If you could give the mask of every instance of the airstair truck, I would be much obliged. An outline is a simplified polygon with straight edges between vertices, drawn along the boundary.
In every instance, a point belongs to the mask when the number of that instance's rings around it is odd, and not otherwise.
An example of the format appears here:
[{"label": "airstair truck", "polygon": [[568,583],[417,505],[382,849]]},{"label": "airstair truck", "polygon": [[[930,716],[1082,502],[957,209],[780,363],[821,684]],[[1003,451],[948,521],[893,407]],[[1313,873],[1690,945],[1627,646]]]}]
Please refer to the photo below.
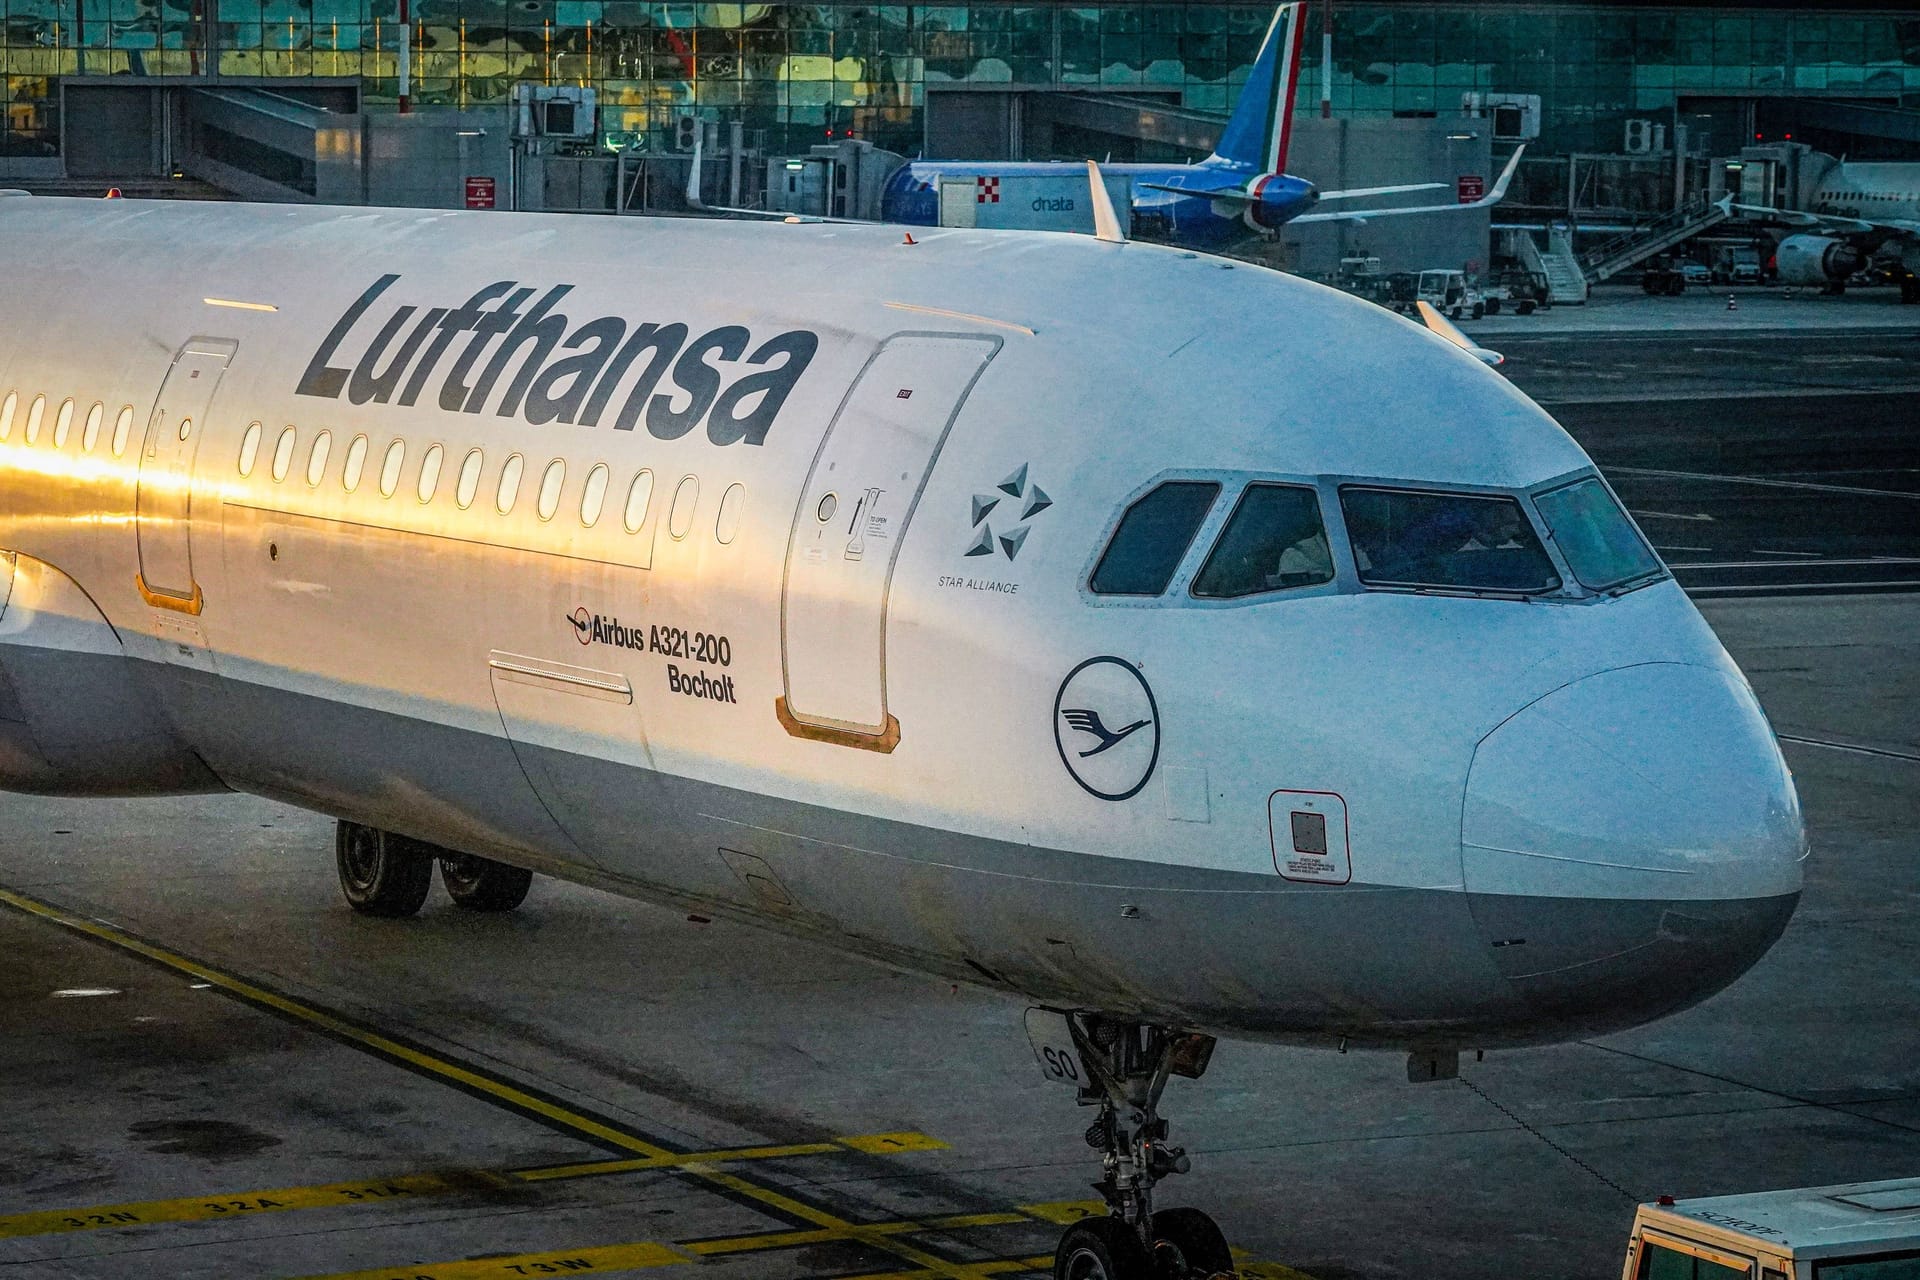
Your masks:
[{"label": "airstair truck", "polygon": [[1920,1178],[1674,1201],[1670,1196],[1638,1207],[1621,1280],[1920,1280]]}]

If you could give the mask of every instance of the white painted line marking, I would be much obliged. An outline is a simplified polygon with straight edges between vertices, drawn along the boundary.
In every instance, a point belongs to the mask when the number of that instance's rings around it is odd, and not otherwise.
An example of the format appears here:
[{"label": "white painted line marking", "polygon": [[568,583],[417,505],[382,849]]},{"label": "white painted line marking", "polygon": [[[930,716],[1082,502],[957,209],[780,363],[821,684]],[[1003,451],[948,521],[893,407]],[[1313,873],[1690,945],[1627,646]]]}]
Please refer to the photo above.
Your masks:
[{"label": "white painted line marking", "polygon": [[[1696,562],[1674,563],[1669,566],[1676,569],[1782,568],[1780,561],[1746,560],[1740,561]],[[1820,561],[1820,566],[1867,566],[1920,564],[1920,557],[1875,557],[1870,558],[1826,559]]]},{"label": "white painted line marking", "polygon": [[1632,510],[1630,514],[1645,519],[1652,518],[1702,522],[1713,522],[1715,518],[1705,513],[1686,514],[1663,512]]},{"label": "white painted line marking", "polygon": [[1697,546],[1662,546],[1655,544],[1655,550],[1665,553],[1672,552],[1710,552],[1713,548]]},{"label": "white painted line marking", "polygon": [[1774,592],[1802,591],[1812,593],[1832,595],[1843,595],[1869,588],[1904,588],[1910,591],[1920,589],[1920,581],[1905,579],[1901,580],[1836,581],[1815,583],[1748,584],[1696,586],[1684,588],[1689,595],[1737,594],[1746,595]]},{"label": "white painted line marking", "polygon": [[1838,741],[1783,734],[1776,734],[1781,741],[1877,757],[1920,763],[1920,755],[1887,749],[1870,747]]},{"label": "white painted line marking", "polygon": [[1621,467],[1605,469],[1614,474],[1626,474],[1659,478],[1683,479],[1835,493],[1901,498],[1920,501],[1920,492],[1900,491],[1851,486],[1830,485],[1811,482],[1778,480],[1757,477]]},{"label": "white painted line marking", "polygon": [[1753,554],[1757,555],[1791,557],[1801,557],[1819,559],[1821,553],[1817,553],[1801,551],[1780,551],[1760,549],[1754,549]]}]

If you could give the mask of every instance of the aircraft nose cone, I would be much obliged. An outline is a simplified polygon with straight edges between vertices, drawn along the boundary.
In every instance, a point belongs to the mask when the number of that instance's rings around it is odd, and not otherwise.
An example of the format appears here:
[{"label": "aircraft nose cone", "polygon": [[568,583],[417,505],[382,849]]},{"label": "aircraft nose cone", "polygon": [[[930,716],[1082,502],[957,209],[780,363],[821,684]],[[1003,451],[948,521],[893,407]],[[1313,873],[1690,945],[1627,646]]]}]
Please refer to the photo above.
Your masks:
[{"label": "aircraft nose cone", "polygon": [[1763,713],[1742,681],[1716,668],[1665,663],[1616,669],[1575,682],[1527,706],[1480,742],[1469,774],[1462,823],[1463,872],[1473,913],[1497,966],[1536,1010],[1589,1034],[1638,1024],[1702,1001],[1749,969],[1783,932],[1801,891],[1805,833],[1795,788]]}]

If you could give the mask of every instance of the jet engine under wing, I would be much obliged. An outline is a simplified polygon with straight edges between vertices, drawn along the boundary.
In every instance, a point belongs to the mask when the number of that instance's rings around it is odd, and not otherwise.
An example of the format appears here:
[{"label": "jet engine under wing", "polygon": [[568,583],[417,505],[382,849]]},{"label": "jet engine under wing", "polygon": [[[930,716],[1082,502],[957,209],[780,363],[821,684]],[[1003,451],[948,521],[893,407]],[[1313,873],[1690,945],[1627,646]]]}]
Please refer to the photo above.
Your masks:
[{"label": "jet engine under wing", "polygon": [[1460,203],[1305,214],[1291,220],[1294,224],[1348,220],[1346,221],[1456,211],[1489,207],[1498,203],[1504,198],[1525,149],[1523,143],[1509,159],[1491,190],[1478,200]]}]

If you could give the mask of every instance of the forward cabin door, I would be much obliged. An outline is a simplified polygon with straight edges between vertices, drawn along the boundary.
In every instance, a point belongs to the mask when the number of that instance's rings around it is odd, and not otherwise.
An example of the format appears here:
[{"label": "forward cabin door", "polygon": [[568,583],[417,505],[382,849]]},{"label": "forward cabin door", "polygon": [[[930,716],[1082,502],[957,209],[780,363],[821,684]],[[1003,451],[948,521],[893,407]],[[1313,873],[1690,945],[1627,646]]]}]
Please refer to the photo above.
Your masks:
[{"label": "forward cabin door", "polygon": [[169,611],[198,616],[203,595],[194,573],[191,542],[193,462],[201,439],[206,433],[206,417],[224,372],[238,348],[231,340],[197,337],[183,345],[168,371],[155,404],[140,455],[136,511],[140,591],[150,605]]},{"label": "forward cabin door", "polygon": [[944,441],[969,392],[1001,345],[1000,339],[969,335],[902,333],[889,338],[873,356],[843,402],[814,460],[791,532],[782,599],[785,696],[776,703],[781,722],[791,734],[888,752],[899,740],[900,726],[887,710],[885,630],[891,580],[903,537]]}]

